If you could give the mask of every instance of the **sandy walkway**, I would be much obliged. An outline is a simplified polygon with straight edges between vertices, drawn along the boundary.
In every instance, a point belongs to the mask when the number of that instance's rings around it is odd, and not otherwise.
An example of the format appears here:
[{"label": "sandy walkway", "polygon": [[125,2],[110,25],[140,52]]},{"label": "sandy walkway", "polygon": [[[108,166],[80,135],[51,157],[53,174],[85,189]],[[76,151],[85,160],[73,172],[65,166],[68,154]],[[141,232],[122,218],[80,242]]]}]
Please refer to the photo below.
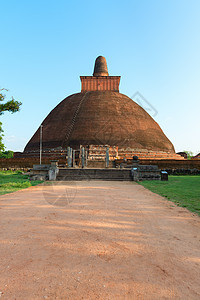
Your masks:
[{"label": "sandy walkway", "polygon": [[138,185],[130,182],[70,182],[65,185],[35,187],[0,197],[0,299],[66,299],[157,299],[200,299],[200,218],[178,207]]}]

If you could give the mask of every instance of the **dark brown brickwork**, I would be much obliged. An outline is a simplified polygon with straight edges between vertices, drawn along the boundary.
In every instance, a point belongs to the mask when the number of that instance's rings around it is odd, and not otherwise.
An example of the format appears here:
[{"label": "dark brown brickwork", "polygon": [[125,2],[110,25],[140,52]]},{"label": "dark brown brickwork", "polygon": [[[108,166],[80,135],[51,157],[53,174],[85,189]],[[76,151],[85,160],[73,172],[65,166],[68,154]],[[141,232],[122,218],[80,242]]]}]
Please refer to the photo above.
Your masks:
[{"label": "dark brown brickwork", "polygon": [[[43,122],[43,149],[55,149],[59,147],[64,150],[68,145],[74,149],[79,149],[81,145],[106,145],[115,146],[121,149],[137,149],[168,152],[175,153],[173,145],[164,134],[159,126],[145,110],[128,97],[120,93],[111,91],[90,91],[90,92],[74,94],[68,97],[53,109]],[[25,152],[39,150],[40,130],[38,129],[25,148]]]},{"label": "dark brown brickwork", "polygon": [[[135,155],[141,160],[183,160],[185,158],[175,153],[170,152],[156,151],[151,151],[135,149],[120,149],[116,146],[102,145],[86,145],[84,150],[87,150],[87,157],[88,161],[92,160],[93,161],[105,161],[107,147],[109,147],[109,159],[112,161],[116,159],[132,159]],[[49,150],[42,150],[42,157],[46,159],[48,158],[55,159],[66,159],[67,154],[67,150],[59,149],[53,149]],[[39,149],[34,151],[26,152],[22,153],[16,152],[14,154],[14,158],[33,158],[31,157],[39,158]],[[79,153],[80,149],[79,151],[75,153]]]},{"label": "dark brown brickwork", "polygon": [[93,76],[109,76],[107,65],[107,63],[105,57],[101,56],[100,56],[95,60],[94,73],[93,71]]},{"label": "dark brown brickwork", "polygon": [[[90,160],[101,161],[105,161],[106,154],[106,150],[108,146],[109,145],[89,145],[88,150],[88,161]],[[109,160],[113,160],[117,158],[118,156],[118,147],[114,147],[109,147]]]},{"label": "dark brown brickwork", "polygon": [[[179,169],[196,169],[200,170],[200,160],[169,160],[171,159],[164,160],[153,160],[155,159],[150,160],[144,159],[146,160],[140,160],[140,164],[143,165],[157,165],[161,169],[170,169],[174,170]],[[32,168],[34,163],[35,164],[39,164],[39,158],[14,158],[16,159],[10,158],[12,159],[0,159],[0,168],[6,168],[4,169],[11,168],[15,168],[13,169],[22,168]],[[105,167],[105,162],[101,161],[95,161],[97,162],[90,160],[92,161],[88,161],[88,167],[101,167],[99,168]],[[43,158],[42,163],[45,164],[49,164],[53,158]],[[66,165],[66,159],[59,159],[59,165]],[[109,167],[114,167],[114,162],[109,164]]]},{"label": "dark brown brickwork", "polygon": [[[66,98],[56,106],[42,122],[43,128],[43,136],[42,140],[43,152],[43,156],[48,157],[56,157],[61,158],[66,156],[66,148],[69,146],[74,149],[78,150],[82,144],[88,150],[91,160],[96,157],[100,158],[105,155],[107,145],[111,146],[110,157],[131,158],[134,154],[143,159],[184,159],[180,156],[176,155],[172,144],[165,135],[160,127],[146,111],[131,99],[123,94],[119,93],[120,76],[109,76],[105,57],[99,56],[96,60],[93,76],[80,76],[82,86],[81,93],[74,94]],[[27,144],[22,155],[24,157],[38,157],[40,145],[40,128],[39,128]],[[97,147],[92,149],[92,144]]]},{"label": "dark brown brickwork", "polygon": [[94,91],[112,91],[119,92],[119,90],[120,76],[100,76],[96,77],[90,76],[80,76],[82,86],[81,88],[81,92]]},{"label": "dark brown brickwork", "polygon": [[197,159],[200,160],[200,153],[198,154],[197,155],[192,157],[191,159],[195,159],[193,160]]}]

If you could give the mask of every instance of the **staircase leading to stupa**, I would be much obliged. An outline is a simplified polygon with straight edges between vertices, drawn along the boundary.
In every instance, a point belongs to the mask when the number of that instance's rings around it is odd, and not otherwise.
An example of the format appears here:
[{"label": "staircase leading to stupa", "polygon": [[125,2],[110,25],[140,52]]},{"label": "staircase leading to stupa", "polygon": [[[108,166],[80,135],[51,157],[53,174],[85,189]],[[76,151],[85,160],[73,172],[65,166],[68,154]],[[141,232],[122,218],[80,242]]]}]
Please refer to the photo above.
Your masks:
[{"label": "staircase leading to stupa", "polygon": [[[119,169],[115,168],[109,169],[85,168],[81,169],[67,168],[59,168],[59,172],[56,178],[57,181],[80,181],[84,180],[88,181],[93,180],[116,181],[149,180],[160,180],[161,177],[159,168],[157,166],[147,165],[135,165],[128,168]],[[134,178],[134,172],[138,173],[137,174],[137,179]]]},{"label": "staircase leading to stupa", "polygon": [[91,169],[87,168],[83,169],[65,168],[60,168],[56,180],[61,181],[69,181],[96,180],[100,180],[121,181],[130,181],[132,180],[131,171],[130,169],[122,169],[124,170],[118,169]]}]

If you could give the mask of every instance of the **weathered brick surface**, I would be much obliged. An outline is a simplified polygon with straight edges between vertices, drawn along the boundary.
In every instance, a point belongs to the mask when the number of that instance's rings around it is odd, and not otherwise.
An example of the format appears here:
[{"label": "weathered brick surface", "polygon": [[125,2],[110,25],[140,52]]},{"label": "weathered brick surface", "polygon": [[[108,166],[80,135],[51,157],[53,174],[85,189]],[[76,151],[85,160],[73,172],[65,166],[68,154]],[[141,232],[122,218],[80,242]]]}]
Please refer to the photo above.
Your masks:
[{"label": "weathered brick surface", "polygon": [[[180,169],[196,169],[200,170],[200,159],[198,160],[178,160],[162,159],[158,160],[152,159],[141,159],[140,162],[141,165],[157,165],[161,169],[169,169],[173,170]],[[11,168],[15,168],[13,169],[22,168],[32,168],[34,163],[35,164],[39,164],[39,158],[32,158],[28,157],[30,158],[23,158],[0,159],[0,168],[6,168],[4,169]],[[96,161],[92,160],[88,162],[88,167],[104,168],[105,166],[105,162],[103,161]],[[44,158],[41,163],[48,164],[54,159],[54,158],[55,157],[52,157],[48,158]],[[58,161],[60,166],[61,165],[65,166],[66,164],[66,159],[59,159]],[[115,167],[114,160],[112,164],[112,161],[109,166],[110,167]]]},{"label": "weathered brick surface", "polygon": [[[174,148],[172,144],[165,135],[159,126],[146,111],[128,97],[117,92],[107,91],[90,91],[92,92],[74,94],[68,97],[57,106],[51,112],[43,122],[43,149],[54,149],[58,147],[65,147],[70,146],[75,149],[80,147],[80,145],[103,145],[118,146],[119,149],[138,149],[169,152],[174,153]],[[39,128],[25,147],[25,152],[39,149]],[[75,113],[78,108],[78,114]],[[81,107],[79,105],[81,101]]]},{"label": "weathered brick surface", "polygon": [[200,153],[196,154],[198,155],[192,157],[193,160],[200,160]]},{"label": "weathered brick surface", "polygon": [[[91,145],[98,145],[99,147],[108,145],[112,148],[118,148],[118,154],[110,151],[110,158],[113,159],[117,157],[129,158],[136,155],[143,159],[147,159],[151,158],[158,159],[162,158],[179,159],[176,155],[172,144],[163,132],[159,126],[146,111],[131,99],[123,94],[119,93],[120,76],[109,76],[105,57],[101,56],[96,58],[93,76],[80,76],[82,85],[81,93],[74,94],[66,98],[53,109],[42,123],[43,125],[43,147],[44,157],[53,157],[61,158],[66,156],[66,148],[69,146],[74,149],[80,149],[81,144],[90,151],[89,159],[101,160],[105,153],[105,149],[96,151],[91,149]],[[25,148],[23,157],[38,157],[39,144],[40,138],[40,127],[36,132],[28,143]]]},{"label": "weathered brick surface", "polygon": [[81,92],[94,91],[112,91],[119,92],[119,90],[120,76],[100,76],[96,77],[90,76],[80,76],[82,86],[81,88]]}]

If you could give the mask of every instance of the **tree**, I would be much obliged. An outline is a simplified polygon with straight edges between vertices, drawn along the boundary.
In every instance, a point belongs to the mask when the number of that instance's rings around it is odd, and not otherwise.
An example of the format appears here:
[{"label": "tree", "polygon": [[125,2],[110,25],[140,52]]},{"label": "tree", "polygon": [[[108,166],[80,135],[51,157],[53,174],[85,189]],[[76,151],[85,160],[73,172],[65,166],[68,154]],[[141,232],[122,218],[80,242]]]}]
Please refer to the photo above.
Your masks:
[{"label": "tree", "polygon": [[3,133],[2,126],[2,122],[0,122],[0,151],[4,151],[5,149],[5,147],[2,141],[3,139]]},{"label": "tree", "polygon": [[[4,103],[1,103],[5,100],[6,96],[7,95],[3,94],[4,90],[6,92],[9,90],[5,89],[0,89],[0,115],[1,115],[6,111],[10,111],[8,112],[14,113],[20,110],[20,107],[22,103],[17,101],[12,97],[11,100],[8,101]],[[2,124],[0,121],[0,151],[4,151],[5,149],[5,147],[2,140],[3,140],[3,133]]]},{"label": "tree", "polygon": [[6,111],[8,111],[12,113],[19,111],[20,107],[22,103],[17,101],[12,97],[11,100],[10,100],[5,103],[1,103],[1,102],[5,100],[6,97],[7,96],[2,93],[4,91],[9,91],[6,89],[0,89],[0,116],[1,115]]},{"label": "tree", "polygon": [[192,151],[188,151],[184,150],[184,151],[187,155],[187,159],[189,159],[190,161],[191,157],[195,156],[194,155]]},{"label": "tree", "polygon": [[9,150],[8,151],[4,151],[0,152],[0,158],[13,158],[14,152]]}]

